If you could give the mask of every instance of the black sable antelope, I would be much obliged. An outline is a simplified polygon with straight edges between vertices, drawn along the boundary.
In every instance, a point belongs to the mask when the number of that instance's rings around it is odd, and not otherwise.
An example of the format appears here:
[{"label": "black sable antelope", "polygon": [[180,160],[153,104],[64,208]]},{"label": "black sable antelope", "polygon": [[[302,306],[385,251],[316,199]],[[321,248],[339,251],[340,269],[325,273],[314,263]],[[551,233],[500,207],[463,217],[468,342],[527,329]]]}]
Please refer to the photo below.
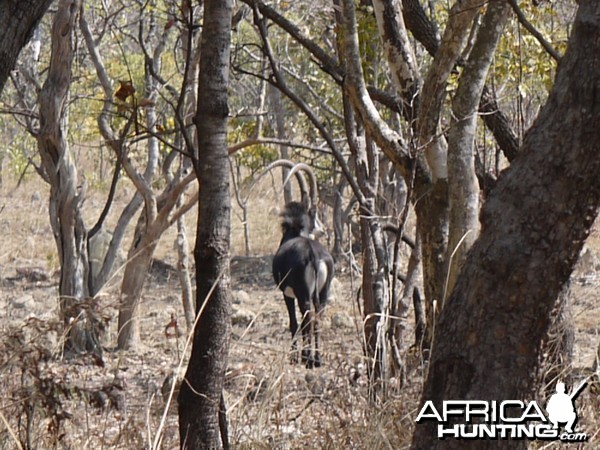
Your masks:
[{"label": "black sable antelope", "polygon": [[[322,244],[314,239],[324,233],[316,212],[316,181],[310,167],[304,164],[295,164],[286,160],[279,160],[269,166],[266,171],[278,166],[285,166],[291,169],[289,177],[295,175],[302,191],[302,202],[289,202],[281,214],[282,238],[278,249],[274,257],[272,268],[275,282],[283,293],[290,320],[290,331],[292,335],[294,356],[297,346],[298,321],[296,317],[295,298],[297,300],[302,319],[301,323],[302,341],[302,361],[309,368],[321,366],[319,343],[319,323],[321,314],[328,300],[330,287],[334,272],[334,265],[332,257]],[[306,190],[306,183],[301,171],[305,172],[311,182],[310,189],[310,198]],[[314,312],[311,306],[311,301],[314,306]]]}]

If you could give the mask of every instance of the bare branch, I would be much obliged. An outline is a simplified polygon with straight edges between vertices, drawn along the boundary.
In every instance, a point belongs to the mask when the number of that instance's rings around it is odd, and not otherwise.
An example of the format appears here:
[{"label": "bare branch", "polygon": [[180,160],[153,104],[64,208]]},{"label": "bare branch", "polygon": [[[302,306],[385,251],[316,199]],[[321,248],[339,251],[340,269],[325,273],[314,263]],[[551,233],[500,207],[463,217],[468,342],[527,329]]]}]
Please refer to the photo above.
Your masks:
[{"label": "bare branch", "polygon": [[515,0],[508,0],[508,2],[512,8],[521,24],[542,46],[546,51],[556,62],[560,62],[561,56],[544,37],[527,19]]},{"label": "bare branch", "polygon": [[[342,18],[343,34],[342,43],[346,64],[346,78],[344,84],[344,89],[349,95],[355,108],[359,113],[367,131],[403,177],[408,178],[413,164],[413,160],[402,137],[395,131],[381,118],[368,93],[364,79],[359,48],[357,27],[355,17],[354,3],[350,0],[342,0],[343,8]],[[426,171],[421,171],[422,175],[426,175]]]},{"label": "bare branch", "polygon": [[282,75],[273,54],[267,34],[265,24],[257,6],[254,6],[254,18],[264,45],[264,50],[268,58],[273,72],[274,80],[268,80],[276,87],[304,112],[307,117],[316,128],[327,143],[350,185],[355,195],[361,204],[366,205],[364,196],[361,191],[346,162],[336,144],[332,136],[323,123],[309,106],[294,92],[288,88]]},{"label": "bare branch", "polygon": [[313,151],[318,152],[326,153],[327,151],[320,147],[308,145],[296,142],[290,140],[280,139],[268,137],[254,137],[229,146],[228,150],[229,156],[245,148],[250,146],[263,144],[284,145],[290,147],[305,149]]}]

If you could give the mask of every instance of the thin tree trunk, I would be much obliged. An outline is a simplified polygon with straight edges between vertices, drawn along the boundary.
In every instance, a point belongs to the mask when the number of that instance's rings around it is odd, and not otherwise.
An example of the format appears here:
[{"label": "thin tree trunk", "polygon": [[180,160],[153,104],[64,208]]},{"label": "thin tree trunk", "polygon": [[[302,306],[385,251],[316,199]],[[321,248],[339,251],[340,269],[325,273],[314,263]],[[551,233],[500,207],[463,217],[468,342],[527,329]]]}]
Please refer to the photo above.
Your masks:
[{"label": "thin tree trunk", "polygon": [[[136,311],[142,291],[146,273],[161,235],[193,206],[198,196],[191,197],[178,208],[179,200],[188,186],[195,178],[192,173],[170,181],[161,194],[157,195],[153,190],[152,183],[158,166],[159,152],[158,140],[152,137],[148,143],[148,159],[144,174],[139,173],[129,159],[121,156],[124,169],[144,199],[145,208],[137,226],[122,284],[121,299],[118,328],[119,329],[118,342],[119,348],[133,347],[139,339],[139,316]],[[155,96],[157,87],[152,75],[160,70],[160,58],[165,46],[168,30],[165,28],[154,50],[151,61],[146,67],[146,87],[149,98]],[[152,114],[147,114],[148,128],[152,130],[155,126]]]},{"label": "thin tree trunk", "polygon": [[88,287],[89,267],[88,261],[87,231],[82,218],[81,208],[85,195],[85,187],[79,187],[77,170],[66,140],[67,126],[67,106],[71,81],[71,67],[73,56],[73,31],[79,8],[79,1],[61,0],[53,22],[52,33],[52,53],[48,76],[39,95],[40,113],[40,129],[37,137],[39,150],[43,166],[50,182],[50,219],[57,247],[61,269],[59,288],[61,311],[66,329],[66,349],[78,353],[88,351],[101,355],[102,351],[90,310],[82,307],[78,304],[89,297]]},{"label": "thin tree trunk", "polygon": [[343,208],[344,192],[347,185],[346,179],[342,177],[339,182],[335,187],[333,211],[332,211],[334,235],[334,242],[332,255],[336,261],[340,260],[344,254],[344,222]]},{"label": "thin tree trunk", "polygon": [[[167,226],[158,226],[157,212],[158,208],[156,198],[150,188],[142,190],[145,204],[145,208],[142,212],[137,223],[132,244],[129,251],[121,286],[118,325],[118,333],[117,340],[119,349],[136,348],[140,340],[140,319],[137,311],[147,273],[161,234]],[[145,182],[145,188],[150,185],[158,167],[159,147],[157,137],[150,137],[147,142],[148,160],[143,177],[140,177],[139,183]],[[157,94],[156,83],[150,73],[149,66],[145,66],[145,96],[153,101]],[[146,110],[146,127],[151,131],[156,129],[156,114],[153,106],[148,106]],[[162,47],[160,43],[155,50],[153,61],[149,63],[155,65],[155,70],[159,70]],[[131,163],[127,161],[124,166],[129,169],[129,175],[133,171]],[[154,17],[150,17],[151,29]]]},{"label": "thin tree trunk", "polygon": [[[187,236],[187,229],[183,215],[177,221],[177,230],[176,245],[178,253],[178,272],[182,293],[182,301],[186,323],[186,328],[188,333],[192,333],[195,316],[195,309],[193,297],[193,292],[190,274],[189,247]],[[177,206],[182,208],[182,199],[180,198]]]},{"label": "thin tree trunk", "polygon": [[[433,180],[446,179],[448,175],[447,166],[446,142],[439,132],[439,120],[442,113],[442,106],[446,96],[446,88],[449,77],[465,45],[474,18],[483,4],[484,0],[463,0],[455,3],[449,13],[449,18],[440,47],[424,81],[419,103],[418,126],[418,137],[420,146],[424,148],[427,160],[433,176]],[[427,250],[427,242],[423,240],[423,251]],[[425,253],[423,257],[425,262]]]},{"label": "thin tree trunk", "polygon": [[448,282],[445,290],[451,291],[468,252],[479,234],[479,202],[480,190],[475,169],[475,154],[474,145],[477,122],[477,112],[486,78],[510,8],[505,0],[492,0],[489,4],[485,15],[479,28],[476,39],[460,78],[457,92],[452,102],[453,118],[448,137],[449,209],[449,236],[448,240],[449,264]]},{"label": "thin tree trunk", "polygon": [[119,349],[136,348],[140,340],[140,324],[138,308],[145,280],[156,248],[162,231],[157,233],[145,228],[145,221],[142,217],[137,225],[132,246],[129,252],[120,292],[121,299],[119,308],[117,340]]},{"label": "thin tree trunk", "polygon": [[[482,212],[482,232],[472,249],[438,322],[429,371],[421,401],[431,400],[439,409],[443,400],[470,399],[490,400],[509,399],[531,399],[539,384],[538,371],[541,359],[541,344],[549,329],[551,313],[561,290],[571,273],[597,214],[600,203],[600,159],[598,155],[600,108],[598,97],[600,84],[600,3],[595,0],[580,0],[579,9],[566,52],[559,65],[553,89],[537,120],[525,137],[521,152],[493,190]],[[435,422],[416,426],[412,449],[464,448],[464,442],[457,440],[437,440]],[[481,441],[477,448],[498,448],[504,445],[502,441]],[[515,441],[513,448],[525,448],[528,443]]]},{"label": "thin tree trunk", "polygon": [[448,244],[447,240],[448,234],[448,184],[446,179],[438,179],[433,186],[415,205],[415,211],[417,218],[417,232],[421,241],[421,255],[423,275],[423,286],[425,301],[425,310],[426,324],[425,337],[422,342],[422,350],[430,349],[432,339],[435,332],[434,327],[436,318],[441,307],[441,300],[443,296],[443,290],[447,274],[446,260]]},{"label": "thin tree trunk", "polygon": [[345,97],[343,101],[346,132],[350,149],[355,161],[357,180],[362,196],[360,211],[360,233],[363,252],[362,285],[365,348],[366,354],[371,360],[368,365],[371,393],[372,399],[376,396],[381,381],[386,379],[388,365],[387,350],[387,343],[385,334],[389,300],[389,295],[386,277],[388,273],[383,234],[376,212],[376,202],[379,174],[379,155],[373,142],[368,139],[359,139],[359,132],[355,123],[355,115],[351,102]]},{"label": "thin tree trunk", "polygon": [[[195,114],[197,103],[196,92],[197,94],[200,50],[199,40],[193,31],[196,18],[195,9],[189,1],[183,0],[182,5],[182,15],[186,20],[181,36],[183,50],[188,64],[186,78],[182,87],[184,94],[183,101],[177,111],[183,111],[182,122],[186,125],[192,125],[192,120]],[[176,245],[178,253],[178,271],[182,295],[182,302],[186,324],[187,333],[193,332],[193,325],[195,317],[195,305],[190,270],[190,255],[185,220],[183,216],[177,220],[177,232]],[[190,169],[192,164],[190,158],[182,155],[179,169],[177,173],[179,178]],[[188,140],[184,139],[185,130],[179,134],[179,141],[190,142],[197,149],[197,134],[192,132]],[[179,197],[177,204],[178,209],[183,206],[183,197]]]},{"label": "thin tree trunk", "polygon": [[[168,189],[166,194],[159,198],[156,207],[150,208],[146,207],[139,219],[129,253],[121,288],[121,297],[118,327],[118,345],[119,349],[134,347],[139,340],[139,318],[136,311],[138,306],[147,272],[160,238],[167,229],[188,211],[197,200],[198,195],[194,195],[179,208],[173,211],[189,182],[194,177],[191,173]],[[149,209],[154,218],[149,221],[147,217]]]},{"label": "thin tree trunk", "polygon": [[[222,402],[222,393],[230,336],[230,280],[229,263],[230,215],[229,170],[227,144],[227,118],[228,114],[227,91],[229,76],[229,54],[232,7],[232,0],[206,0],[201,45],[200,79],[198,95],[198,107],[195,119],[199,139],[198,158],[194,163],[201,190],[195,251],[197,292],[196,303],[197,325],[194,332],[193,347],[185,377],[179,395],[179,425],[181,449],[211,449],[219,447],[220,431],[223,427],[224,402]],[[227,435],[223,432],[223,445],[227,447]]]},{"label": "thin tree trunk", "polygon": [[[175,241],[175,245],[178,255],[177,270],[181,292],[182,303],[186,325],[186,329],[188,334],[192,333],[195,316],[195,306],[193,294],[192,280],[190,274],[190,256],[187,227],[185,223],[185,218],[182,214],[177,220],[177,232]],[[176,208],[180,209],[184,207],[183,195],[177,199]],[[182,162],[186,162],[190,161],[186,156]]]},{"label": "thin tree trunk", "polygon": [[415,346],[420,349],[422,346],[426,328],[426,317],[424,313],[423,305],[419,290],[419,281],[422,277],[421,254],[421,244],[419,236],[415,240],[415,246],[411,249],[411,253],[408,264],[404,289],[401,302],[402,305],[409,305],[412,301],[415,312]]},{"label": "thin tree trunk", "polygon": [[[428,337],[432,336],[432,328],[434,313],[434,302],[441,299],[446,270],[445,262],[447,245],[448,215],[447,188],[447,171],[445,155],[445,141],[441,139],[432,139],[424,147],[431,147],[430,170],[421,150],[413,156],[402,137],[388,126],[379,115],[367,91],[362,71],[354,6],[353,0],[341,0],[343,19],[340,23],[342,46],[345,56],[347,73],[344,86],[354,106],[358,112],[368,134],[373,138],[401,175],[407,180],[411,179],[415,170],[415,194],[419,200],[415,206],[417,225],[422,241],[422,252],[424,288],[428,313]],[[437,129],[437,115],[432,113],[434,117],[424,116],[423,120],[435,122],[435,126],[427,125],[423,126],[423,133],[430,132],[433,137]],[[426,347],[430,339],[425,339]]]}]

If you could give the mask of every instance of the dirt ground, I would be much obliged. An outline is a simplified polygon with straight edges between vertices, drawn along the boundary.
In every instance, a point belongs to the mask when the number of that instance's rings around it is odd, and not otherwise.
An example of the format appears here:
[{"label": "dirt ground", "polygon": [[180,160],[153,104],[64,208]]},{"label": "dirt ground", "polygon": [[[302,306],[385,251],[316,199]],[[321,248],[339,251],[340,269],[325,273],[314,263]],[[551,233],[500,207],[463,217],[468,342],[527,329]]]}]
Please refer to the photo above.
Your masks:
[{"label": "dirt ground", "polygon": [[[98,297],[101,310],[110,319],[104,339],[104,368],[87,359],[61,360],[57,303],[58,263],[47,212],[45,186],[31,180],[16,190],[10,185],[0,188],[0,342],[2,347],[0,361],[0,449],[15,449],[29,444],[31,448],[104,449],[179,448],[176,407],[167,408],[171,376],[185,357],[185,325],[180,298],[172,231],[163,238],[157,256],[158,262],[149,274],[142,300],[142,343],[135,351],[115,352],[118,278]],[[360,329],[361,320],[356,301],[359,278],[340,266],[332,300],[325,314],[322,338],[325,364],[322,368],[311,370],[290,363],[288,320],[282,297],[273,286],[270,271],[270,255],[279,241],[275,199],[257,194],[255,207],[265,214],[253,222],[253,257],[241,256],[243,244],[238,208],[233,215],[234,255],[232,262],[232,285],[234,292],[233,330],[226,389],[231,443],[238,449],[363,449],[404,448],[409,444],[422,382],[422,368],[416,359],[407,358],[408,375],[402,388],[397,378],[390,381],[385,397],[377,404],[369,400]],[[576,331],[574,366],[591,368],[600,335],[600,234],[596,228],[572,278],[570,295]],[[580,425],[592,438],[586,448],[597,448],[599,419],[597,394],[590,391],[581,395]],[[94,193],[88,202],[90,217],[102,207],[102,196]],[[412,343],[412,314],[406,318],[406,348]],[[176,338],[167,326],[175,316],[183,335]],[[194,214],[188,218],[189,232],[193,237]],[[558,448],[558,444],[548,444],[542,448]],[[125,202],[126,194],[116,200]]]}]

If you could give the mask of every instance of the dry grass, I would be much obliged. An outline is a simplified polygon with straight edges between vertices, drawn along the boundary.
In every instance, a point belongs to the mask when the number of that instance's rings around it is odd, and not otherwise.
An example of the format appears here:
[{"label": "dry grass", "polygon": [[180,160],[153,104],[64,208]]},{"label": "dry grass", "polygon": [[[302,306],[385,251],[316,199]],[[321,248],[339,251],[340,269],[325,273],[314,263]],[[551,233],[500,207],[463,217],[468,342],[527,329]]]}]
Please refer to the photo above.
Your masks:
[{"label": "dry grass", "polygon": [[[164,330],[173,313],[184,323],[176,277],[168,271],[150,276],[142,300],[142,346],[134,352],[105,352],[104,367],[95,366],[88,360],[60,360],[60,324],[56,323],[57,313],[56,285],[57,256],[47,216],[47,188],[34,178],[15,192],[4,186],[0,191],[0,231],[3,235],[0,264],[0,384],[3,394],[0,403],[0,449],[16,449],[30,441],[31,448],[114,449],[152,448],[164,409],[163,383],[183,356],[184,338],[165,337]],[[397,449],[409,446],[422,380],[419,364],[413,363],[405,385],[401,390],[394,379],[389,383],[387,395],[378,405],[369,400],[359,329],[360,319],[355,307],[357,281],[346,274],[339,276],[334,299],[324,317],[324,367],[310,371],[289,363],[289,337],[286,312],[279,294],[271,285],[269,258],[279,243],[277,208],[281,197],[268,180],[263,181],[251,196],[251,258],[236,258],[233,268],[233,289],[246,291],[234,308],[252,313],[234,325],[226,391],[232,444],[239,449]],[[575,366],[590,367],[598,344],[600,279],[596,268],[580,267],[572,282],[572,300],[577,328]],[[598,392],[588,388],[578,401],[582,429],[593,435],[600,427]],[[116,313],[118,286],[116,282],[100,295],[101,310],[112,318],[104,342],[109,349],[116,341]],[[172,405],[162,432],[161,448],[178,449],[177,410]],[[232,221],[232,254],[243,255],[244,245],[239,209],[235,206]],[[163,238],[156,257],[175,265],[174,230],[170,230]],[[86,205],[89,222],[102,206],[103,195],[92,191]],[[600,257],[600,238],[596,232],[588,242],[593,254]],[[192,246],[196,220],[193,213],[186,219]],[[122,205],[128,198],[123,194],[116,200]],[[336,315],[346,320],[332,321]]]}]

